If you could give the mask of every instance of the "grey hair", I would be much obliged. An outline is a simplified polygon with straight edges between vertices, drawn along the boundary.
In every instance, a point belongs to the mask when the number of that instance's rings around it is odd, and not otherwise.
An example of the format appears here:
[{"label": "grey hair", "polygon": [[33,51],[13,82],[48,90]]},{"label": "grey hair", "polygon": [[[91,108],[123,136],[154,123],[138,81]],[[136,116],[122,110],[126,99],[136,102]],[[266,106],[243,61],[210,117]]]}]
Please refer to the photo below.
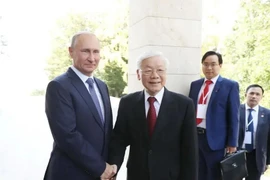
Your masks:
[{"label": "grey hair", "polygon": [[70,47],[74,48],[74,47],[76,43],[76,41],[79,36],[83,34],[87,34],[95,36],[96,35],[92,33],[87,31],[81,31],[73,35],[73,36],[71,40],[71,46]]},{"label": "grey hair", "polygon": [[169,60],[164,56],[162,52],[158,51],[155,51],[152,50],[145,52],[138,57],[137,62],[137,69],[141,69],[141,65],[143,61],[147,59],[152,57],[156,57],[157,56],[162,58],[163,61],[164,59],[165,65],[166,69],[167,68],[169,64]]}]

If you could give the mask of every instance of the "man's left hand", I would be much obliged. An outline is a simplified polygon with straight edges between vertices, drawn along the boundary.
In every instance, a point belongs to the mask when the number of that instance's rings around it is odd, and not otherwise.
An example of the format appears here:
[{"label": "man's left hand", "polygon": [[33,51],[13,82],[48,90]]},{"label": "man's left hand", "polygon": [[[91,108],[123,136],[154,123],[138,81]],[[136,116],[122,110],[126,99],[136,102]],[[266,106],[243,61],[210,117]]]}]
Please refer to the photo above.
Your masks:
[{"label": "man's left hand", "polygon": [[[110,166],[113,168],[113,173],[116,174],[117,172],[117,165],[114,164]],[[116,175],[114,175],[114,176],[108,179],[109,178],[101,178],[101,180],[116,180]]]},{"label": "man's left hand", "polygon": [[116,180],[116,176],[113,177],[109,179],[100,179],[103,180]]},{"label": "man's left hand", "polygon": [[226,149],[226,153],[230,154],[236,152],[237,150],[237,148],[236,147],[232,147],[228,146]]}]

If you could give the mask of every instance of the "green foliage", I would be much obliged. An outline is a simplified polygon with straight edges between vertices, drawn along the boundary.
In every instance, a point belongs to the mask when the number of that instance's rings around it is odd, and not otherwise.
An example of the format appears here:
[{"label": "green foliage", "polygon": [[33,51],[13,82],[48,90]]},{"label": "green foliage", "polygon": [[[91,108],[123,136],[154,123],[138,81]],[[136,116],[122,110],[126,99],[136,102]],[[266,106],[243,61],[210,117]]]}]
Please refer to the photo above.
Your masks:
[{"label": "green foliage", "polygon": [[270,8],[269,3],[264,3],[260,0],[242,0],[238,20],[237,20],[233,29],[233,33],[226,39],[225,46],[223,53],[225,62],[223,69],[223,74],[227,77],[231,78],[239,82],[241,91],[241,96],[242,102],[244,99],[244,95],[246,87],[251,84],[256,83],[262,85],[265,90],[265,97],[262,102],[262,106],[263,105],[270,107],[270,84],[268,83],[270,79],[270,50],[270,38],[269,34],[270,30],[270,18],[268,18],[270,13]]},{"label": "green foliage", "polygon": [[58,20],[57,25],[57,27],[52,35],[52,50],[51,55],[48,60],[46,70],[50,79],[52,79],[58,75],[66,71],[68,67],[72,64],[72,61],[68,54],[68,48],[70,44],[71,40],[71,37],[76,33],[80,31],[90,31],[94,32],[98,25],[97,22],[96,18],[90,17],[86,14],[68,14],[65,18]]},{"label": "green foliage", "polygon": [[108,61],[116,61],[123,69],[124,73],[123,77],[125,81],[127,81],[128,61],[128,9],[125,5],[120,6],[121,4],[120,2],[119,8],[115,10],[106,16],[103,17],[102,27],[99,27],[98,31],[97,32],[98,37],[101,39],[102,45],[102,58],[104,62],[100,67],[100,69],[104,68],[104,67]]},{"label": "green foliage", "polygon": [[[72,64],[72,60],[69,56],[68,51],[72,36],[79,31],[90,31],[97,35],[101,43],[101,60],[99,65],[99,69],[95,72],[95,76],[102,77],[103,80],[108,83],[111,95],[120,96],[125,88],[127,79],[128,47],[128,11],[127,4],[125,4],[121,1],[115,0],[117,3],[114,9],[112,8],[111,12],[90,14],[90,13],[69,14],[65,17],[58,20],[56,28],[53,30],[52,39],[52,49],[51,56],[48,58],[46,70],[50,80],[66,71],[68,67]],[[117,80],[119,84],[115,83],[109,83],[113,80]],[[112,66],[110,70],[106,70],[107,66]],[[115,70],[115,74],[111,72]],[[105,74],[109,72],[109,75]],[[118,89],[122,87],[122,90]]]},{"label": "green foliage", "polygon": [[109,92],[111,96],[116,97],[120,97],[122,94],[127,83],[125,82],[123,78],[124,72],[121,66],[115,61],[108,61],[108,62],[105,66],[103,71],[99,73],[100,78],[105,81],[108,86]]}]

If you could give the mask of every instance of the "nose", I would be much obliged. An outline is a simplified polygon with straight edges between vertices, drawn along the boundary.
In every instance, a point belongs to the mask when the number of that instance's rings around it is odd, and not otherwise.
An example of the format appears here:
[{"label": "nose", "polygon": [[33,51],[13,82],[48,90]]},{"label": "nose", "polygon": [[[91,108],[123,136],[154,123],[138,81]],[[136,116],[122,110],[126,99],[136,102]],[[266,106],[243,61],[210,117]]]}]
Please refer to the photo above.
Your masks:
[{"label": "nose", "polygon": [[92,52],[90,52],[88,57],[87,60],[93,62],[94,60],[94,56]]},{"label": "nose", "polygon": [[157,72],[157,70],[153,70],[150,77],[153,78],[159,78],[159,76]]},{"label": "nose", "polygon": [[252,99],[256,99],[258,95],[256,94],[252,94],[251,97]]}]

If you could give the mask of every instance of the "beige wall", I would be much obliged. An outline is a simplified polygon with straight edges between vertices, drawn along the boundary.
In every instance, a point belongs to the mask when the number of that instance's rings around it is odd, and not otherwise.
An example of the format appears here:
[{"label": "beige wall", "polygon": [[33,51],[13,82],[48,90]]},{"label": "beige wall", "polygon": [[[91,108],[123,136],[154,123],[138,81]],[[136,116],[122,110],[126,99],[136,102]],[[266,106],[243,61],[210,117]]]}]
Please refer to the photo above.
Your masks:
[{"label": "beige wall", "polygon": [[186,94],[188,93],[190,82],[195,79],[199,78],[200,68],[200,60],[201,56],[200,52],[201,44],[201,40],[202,0],[130,0],[129,45],[129,68],[128,93],[143,89],[141,82],[137,80],[136,73],[136,58],[143,52],[152,49],[161,51],[170,60],[170,65],[167,72],[168,76],[166,87],[170,90],[181,93]]}]

